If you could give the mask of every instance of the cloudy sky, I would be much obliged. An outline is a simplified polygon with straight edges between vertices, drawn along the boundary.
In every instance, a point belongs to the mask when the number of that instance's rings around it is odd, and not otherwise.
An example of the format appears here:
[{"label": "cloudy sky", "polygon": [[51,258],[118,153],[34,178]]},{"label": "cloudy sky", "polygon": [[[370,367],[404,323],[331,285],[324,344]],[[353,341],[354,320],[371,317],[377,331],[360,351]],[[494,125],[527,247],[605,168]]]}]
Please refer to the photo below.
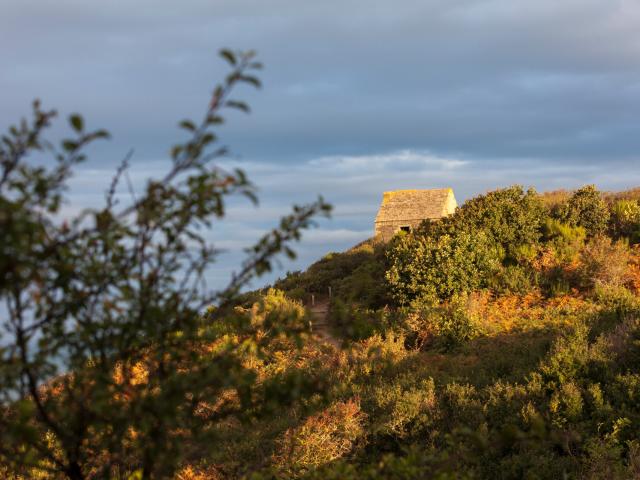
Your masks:
[{"label": "cloudy sky", "polygon": [[[335,206],[334,217],[306,235],[297,263],[284,263],[283,269],[299,269],[327,252],[341,250],[370,236],[377,207],[384,189],[453,187],[459,201],[487,190],[516,183],[544,190],[595,183],[602,189],[620,189],[640,185],[640,4],[635,0],[331,0],[323,1],[277,0],[109,0],[0,0],[0,130],[27,113],[33,97],[65,114],[82,111],[89,125],[110,129],[113,140],[91,150],[91,160],[76,174],[66,211],[101,203],[113,169],[131,147],[135,149],[131,174],[137,186],[166,167],[167,149],[181,138],[176,121],[186,117],[200,117],[215,82],[226,72],[216,53],[219,48],[256,49],[265,66],[262,90],[239,92],[253,106],[251,116],[231,115],[219,134],[234,153],[225,163],[242,166],[260,188],[260,208],[234,201],[228,219],[210,235],[230,252],[209,275],[214,283],[223,281],[238,258],[236,253],[288,211],[290,204],[313,200],[320,193]],[[52,136],[65,131],[56,127]]]}]

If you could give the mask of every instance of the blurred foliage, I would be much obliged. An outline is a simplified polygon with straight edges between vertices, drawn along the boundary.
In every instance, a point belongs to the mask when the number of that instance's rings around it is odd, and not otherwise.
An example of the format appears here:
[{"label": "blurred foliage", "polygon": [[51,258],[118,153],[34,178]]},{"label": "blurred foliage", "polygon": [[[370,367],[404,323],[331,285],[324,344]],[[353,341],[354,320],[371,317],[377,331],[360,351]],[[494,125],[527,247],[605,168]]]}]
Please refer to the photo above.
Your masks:
[{"label": "blurred foliage", "polygon": [[261,85],[254,72],[261,67],[253,53],[224,51],[220,53],[230,65],[230,74],[214,90],[202,121],[183,120],[179,125],[187,139],[171,149],[172,166],[163,178],[148,180],[142,192],[131,193],[130,201],[122,205],[117,190],[132,158],[128,154],[116,172],[101,209],[86,209],[74,217],[61,211],[67,182],[75,167],[86,161],[85,148],[95,140],[109,138],[105,130],[88,130],[82,117],[74,113],[68,120],[73,135],[56,145],[43,137],[56,115],[35,102],[32,118],[11,127],[0,143],[0,293],[2,324],[0,343],[0,457],[4,478],[168,478],[196,445],[201,456],[219,448],[216,426],[229,420],[245,422],[297,401],[316,387],[313,378],[289,370],[261,380],[255,366],[266,359],[269,344],[302,336],[307,327],[303,306],[292,304],[277,292],[270,292],[250,313],[233,310],[239,292],[250,280],[270,270],[275,254],[295,255],[290,246],[318,215],[327,215],[330,207],[320,199],[309,205],[295,206],[290,214],[246,252],[246,259],[222,291],[209,291],[203,277],[219,252],[206,238],[205,229],[224,216],[226,197],[242,194],[255,202],[255,189],[241,170],[227,171],[214,162],[228,151],[217,145],[214,128],[222,122],[224,109],[248,110],[247,105],[231,96],[238,84]]}]

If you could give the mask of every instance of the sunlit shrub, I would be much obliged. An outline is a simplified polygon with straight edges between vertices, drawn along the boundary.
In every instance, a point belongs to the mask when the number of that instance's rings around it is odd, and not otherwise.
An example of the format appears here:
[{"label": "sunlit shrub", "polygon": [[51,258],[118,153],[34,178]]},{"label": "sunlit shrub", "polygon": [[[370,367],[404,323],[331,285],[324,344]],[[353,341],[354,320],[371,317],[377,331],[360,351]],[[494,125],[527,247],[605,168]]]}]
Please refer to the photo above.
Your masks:
[{"label": "sunlit shrub", "polygon": [[609,231],[614,238],[626,237],[631,243],[637,243],[640,239],[640,205],[637,200],[620,200],[611,205],[611,216],[609,222]]},{"label": "sunlit shrub", "polygon": [[588,185],[575,191],[565,204],[561,207],[557,213],[559,220],[572,226],[579,226],[584,228],[589,235],[594,235],[605,231],[608,223],[610,214],[606,204],[601,194],[594,185]]},{"label": "sunlit shrub", "polygon": [[479,396],[476,387],[470,384],[465,384],[452,382],[444,386],[440,399],[440,405],[442,409],[443,419],[449,430],[452,426],[463,425],[467,428],[476,429],[484,422],[483,406],[481,398]]},{"label": "sunlit shrub", "polygon": [[572,287],[576,286],[578,277],[577,271],[580,265],[580,254],[586,239],[586,230],[580,226],[571,226],[554,219],[547,219],[544,226],[544,246],[541,250],[539,256],[534,262],[534,266],[540,274],[541,286],[545,288],[547,292],[554,296],[569,294]]},{"label": "sunlit shrub", "polygon": [[521,186],[515,185],[507,188],[495,190],[468,200],[457,210],[455,214],[440,221],[428,224],[427,232],[433,235],[438,236],[444,233],[465,232],[472,234],[482,231],[488,236],[492,244],[499,247],[503,252],[507,261],[518,260],[522,246],[538,244],[541,234],[541,228],[547,215],[543,204],[534,189],[524,190]]},{"label": "sunlit shrub", "polygon": [[277,442],[276,449],[273,459],[274,463],[286,471],[292,474],[330,462],[342,457],[350,452],[363,435],[366,416],[361,410],[358,399],[352,399],[347,401],[335,403],[323,411],[306,419],[298,426],[286,431]]},{"label": "sunlit shrub", "polygon": [[192,466],[187,466],[178,472],[176,476],[176,480],[221,480],[224,478],[215,467],[200,468]]},{"label": "sunlit shrub", "polygon": [[407,235],[398,239],[388,253],[389,268],[385,274],[393,296],[400,305],[406,305],[417,298],[427,298],[432,301],[445,300],[459,293],[470,292],[487,286],[490,277],[499,268],[501,255],[498,247],[482,232],[470,233],[461,231],[451,235],[444,235],[437,237]]},{"label": "sunlit shrub", "polygon": [[389,330],[382,333],[377,333],[366,339],[357,343],[351,344],[350,359],[359,376],[365,378],[369,376],[383,373],[389,368],[396,365],[410,354],[405,347],[406,338],[404,334],[398,332],[393,330]]},{"label": "sunlit shrub", "polygon": [[555,391],[551,398],[549,407],[552,414],[554,414],[556,422],[576,421],[582,413],[584,403],[580,389],[574,382],[568,382],[561,385],[559,389]]},{"label": "sunlit shrub", "polygon": [[597,285],[594,291],[594,297],[603,312],[613,314],[616,320],[620,321],[630,317],[634,317],[640,315],[640,297],[639,297],[626,288],[620,286],[602,285]]},{"label": "sunlit shrub", "polygon": [[270,288],[265,295],[260,296],[258,300],[252,306],[249,311],[251,323],[255,328],[259,328],[270,334],[274,334],[286,329],[290,331],[301,330],[308,328],[308,319],[306,310],[300,301],[289,298],[283,291],[272,288]]},{"label": "sunlit shrub", "polygon": [[366,394],[373,414],[371,418],[374,423],[371,427],[374,433],[402,438],[415,434],[434,423],[438,417],[436,394],[434,380],[430,378],[418,381],[409,375],[401,375],[395,379],[390,381],[378,382],[367,390]]},{"label": "sunlit shrub", "polygon": [[603,235],[596,235],[583,247],[580,253],[581,264],[578,270],[579,281],[582,287],[589,289],[599,285],[612,287],[621,286],[629,280],[629,263],[631,258],[629,246],[623,241],[613,242],[610,238]]},{"label": "sunlit shrub", "polygon": [[449,350],[474,338],[480,334],[478,315],[470,308],[471,296],[462,295],[456,295],[446,302],[435,304],[427,300],[425,301],[416,300],[406,312],[403,324],[417,348],[425,348],[431,346]]}]

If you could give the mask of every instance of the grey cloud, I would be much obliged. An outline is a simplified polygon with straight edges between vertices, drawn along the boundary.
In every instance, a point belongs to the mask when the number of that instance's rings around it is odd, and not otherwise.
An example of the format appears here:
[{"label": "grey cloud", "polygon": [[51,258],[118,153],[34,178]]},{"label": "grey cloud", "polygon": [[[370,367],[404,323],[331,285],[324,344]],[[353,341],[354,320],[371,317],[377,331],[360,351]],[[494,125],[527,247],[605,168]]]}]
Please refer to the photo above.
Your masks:
[{"label": "grey cloud", "polygon": [[[162,170],[169,146],[182,137],[175,127],[178,119],[200,116],[215,80],[224,75],[225,66],[214,54],[219,47],[256,48],[265,64],[263,91],[238,91],[254,107],[251,116],[231,115],[219,133],[236,154],[233,161],[243,166],[261,188],[261,206],[257,211],[240,200],[230,205],[230,223],[215,232],[226,241],[244,240],[268,227],[291,203],[307,201],[321,193],[336,205],[334,219],[317,230],[316,243],[302,244],[298,267],[329,250],[340,250],[369,229],[383,189],[453,186],[460,200],[485,190],[514,183],[533,184],[540,189],[568,187],[596,181],[604,188],[625,188],[639,183],[640,124],[636,118],[640,107],[640,3],[628,0],[401,0],[349,0],[317,2],[244,0],[152,0],[99,2],[75,0],[0,0],[0,131],[27,111],[32,97],[41,97],[46,105],[85,113],[87,125],[111,129],[115,139],[91,149],[92,160],[74,181],[67,213],[103,199],[102,181],[130,148],[135,147],[132,175],[139,186],[147,175]],[[233,258],[220,266],[220,273],[232,266]]]}]

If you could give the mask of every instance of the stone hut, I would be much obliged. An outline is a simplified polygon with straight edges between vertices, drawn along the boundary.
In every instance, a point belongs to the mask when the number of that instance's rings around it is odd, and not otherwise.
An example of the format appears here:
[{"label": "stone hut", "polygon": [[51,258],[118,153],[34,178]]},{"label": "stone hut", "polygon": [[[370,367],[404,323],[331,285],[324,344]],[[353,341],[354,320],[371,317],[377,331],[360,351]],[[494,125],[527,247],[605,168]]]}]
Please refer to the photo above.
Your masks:
[{"label": "stone hut", "polygon": [[422,221],[429,219],[438,219],[453,213],[457,207],[457,203],[452,188],[444,189],[412,190],[401,190],[384,192],[381,205],[375,220],[375,237],[387,243],[398,231],[410,231],[419,226]]}]

